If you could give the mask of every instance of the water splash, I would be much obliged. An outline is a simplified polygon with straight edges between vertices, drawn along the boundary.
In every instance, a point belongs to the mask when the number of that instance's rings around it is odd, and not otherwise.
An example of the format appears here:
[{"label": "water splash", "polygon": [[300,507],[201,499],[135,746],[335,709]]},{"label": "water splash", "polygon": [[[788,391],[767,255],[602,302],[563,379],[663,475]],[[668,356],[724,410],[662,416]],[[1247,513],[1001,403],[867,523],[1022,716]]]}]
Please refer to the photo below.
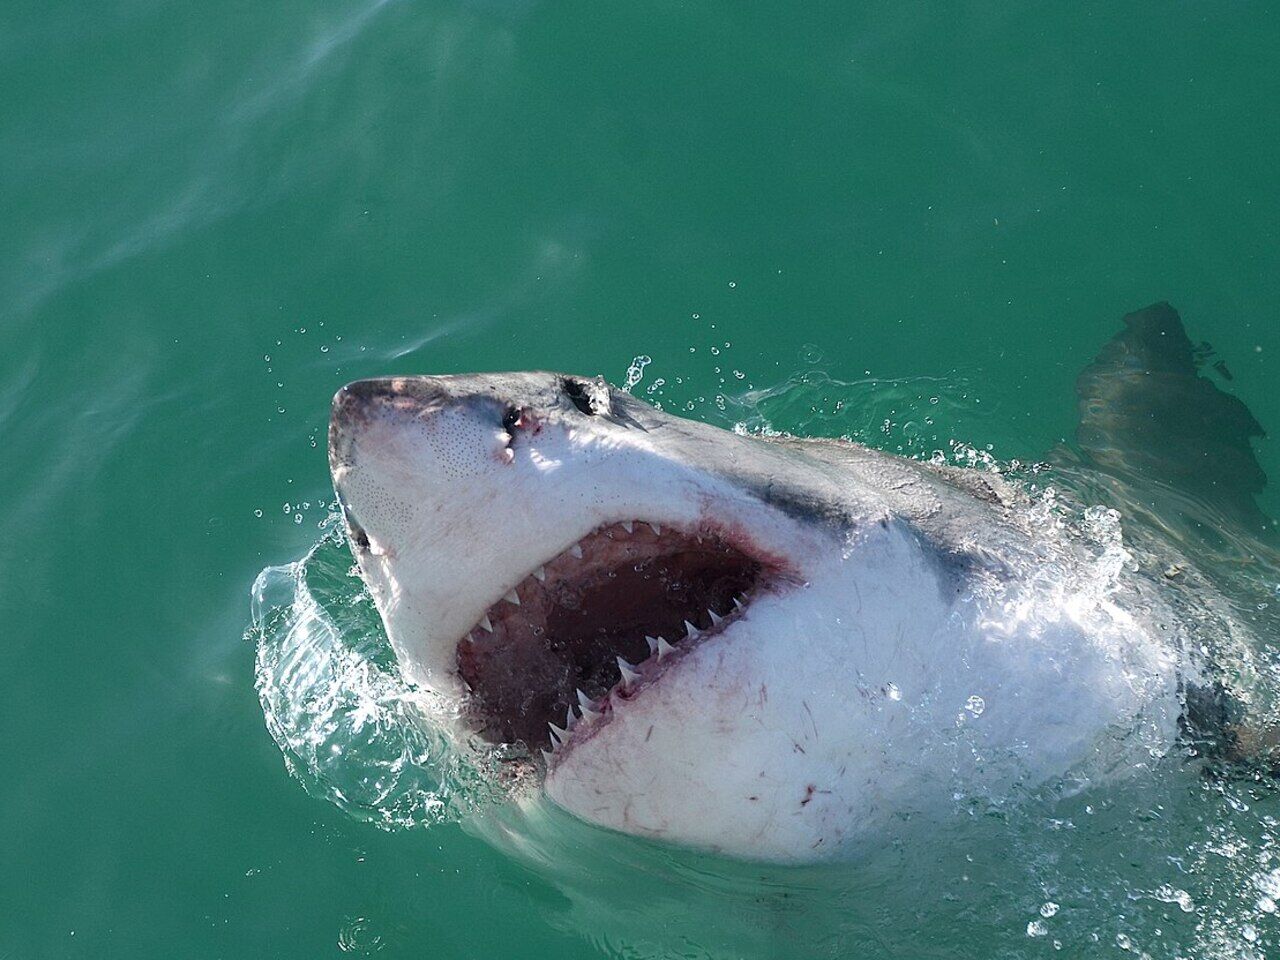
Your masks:
[{"label": "water splash", "polygon": [[387,829],[420,826],[459,819],[492,794],[494,778],[486,775],[484,758],[461,754],[442,733],[450,718],[437,698],[403,681],[369,595],[356,575],[336,515],[331,515],[319,542],[299,561],[262,570],[252,588],[252,626],[249,636],[257,645],[255,680],[267,727],[281,750],[287,769],[312,793],[330,801],[355,818]]}]

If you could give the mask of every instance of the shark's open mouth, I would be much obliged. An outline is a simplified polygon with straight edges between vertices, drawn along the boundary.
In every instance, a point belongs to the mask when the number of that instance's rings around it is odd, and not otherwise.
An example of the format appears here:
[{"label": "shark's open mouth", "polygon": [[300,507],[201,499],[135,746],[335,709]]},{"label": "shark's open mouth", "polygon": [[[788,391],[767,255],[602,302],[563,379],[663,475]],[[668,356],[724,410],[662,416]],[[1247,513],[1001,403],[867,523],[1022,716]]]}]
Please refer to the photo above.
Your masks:
[{"label": "shark's open mouth", "polygon": [[533,572],[492,607],[456,648],[459,674],[470,690],[468,712],[476,728],[490,741],[556,749],[579,724],[603,724],[620,703],[632,697],[701,640],[726,630],[777,576],[767,562],[752,556],[715,531],[690,532],[638,521],[614,524],[597,530]]}]

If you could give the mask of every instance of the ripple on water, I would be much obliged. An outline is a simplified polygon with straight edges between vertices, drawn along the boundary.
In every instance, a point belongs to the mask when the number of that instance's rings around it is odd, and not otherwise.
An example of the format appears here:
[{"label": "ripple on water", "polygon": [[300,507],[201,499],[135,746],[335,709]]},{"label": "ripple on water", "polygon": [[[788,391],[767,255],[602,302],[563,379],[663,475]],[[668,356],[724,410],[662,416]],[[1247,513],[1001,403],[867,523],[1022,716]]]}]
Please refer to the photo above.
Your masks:
[{"label": "ripple on water", "polygon": [[381,951],[387,945],[370,920],[362,916],[349,917],[343,920],[337,939],[337,945],[342,952],[360,955],[372,955]]}]

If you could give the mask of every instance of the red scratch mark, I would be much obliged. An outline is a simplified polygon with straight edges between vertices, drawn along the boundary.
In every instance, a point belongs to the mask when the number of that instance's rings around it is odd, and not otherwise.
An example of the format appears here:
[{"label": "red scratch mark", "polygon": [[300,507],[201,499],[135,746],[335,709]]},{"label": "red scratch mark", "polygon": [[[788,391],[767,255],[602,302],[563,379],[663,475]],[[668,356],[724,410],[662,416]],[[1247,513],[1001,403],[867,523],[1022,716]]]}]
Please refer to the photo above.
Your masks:
[{"label": "red scratch mark", "polygon": [[818,732],[816,726],[811,710],[807,702],[802,700],[802,704],[808,715],[813,729],[815,740],[819,738]]}]

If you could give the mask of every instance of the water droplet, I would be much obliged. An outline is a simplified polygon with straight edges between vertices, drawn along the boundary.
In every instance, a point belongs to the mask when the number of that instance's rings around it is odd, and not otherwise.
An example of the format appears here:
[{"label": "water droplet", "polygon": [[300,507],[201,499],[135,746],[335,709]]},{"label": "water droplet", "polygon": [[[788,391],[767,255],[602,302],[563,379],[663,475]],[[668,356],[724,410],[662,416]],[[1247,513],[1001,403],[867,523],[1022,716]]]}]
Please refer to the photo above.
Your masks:
[{"label": "water droplet", "polygon": [[965,704],[965,709],[975,717],[981,716],[985,709],[985,702],[982,697],[975,695],[969,697]]},{"label": "water droplet", "polygon": [[1040,915],[1045,918],[1051,918],[1056,915],[1059,910],[1059,904],[1051,901],[1046,901],[1040,908]]},{"label": "water droplet", "polygon": [[646,355],[639,355],[633,359],[627,371],[626,380],[623,389],[629,393],[642,379],[645,367],[649,365],[652,361],[650,357]]},{"label": "water droplet", "polygon": [[1026,933],[1028,937],[1042,937],[1047,935],[1048,930],[1045,924],[1041,921],[1036,920],[1028,923],[1026,929]]}]

